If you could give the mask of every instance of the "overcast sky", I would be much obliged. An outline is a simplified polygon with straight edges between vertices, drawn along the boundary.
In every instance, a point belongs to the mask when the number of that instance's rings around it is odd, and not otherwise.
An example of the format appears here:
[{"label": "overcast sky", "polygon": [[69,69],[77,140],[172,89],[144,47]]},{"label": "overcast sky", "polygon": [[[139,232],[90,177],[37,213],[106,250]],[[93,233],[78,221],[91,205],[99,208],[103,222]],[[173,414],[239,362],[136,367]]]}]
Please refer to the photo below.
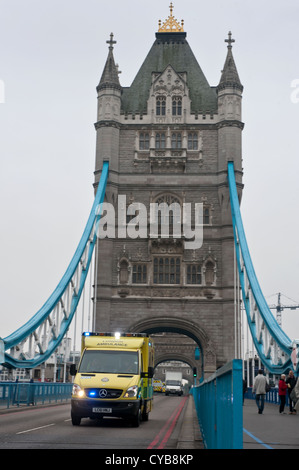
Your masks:
[{"label": "overcast sky", "polygon": [[[126,1],[80,0],[0,0],[0,198],[1,204],[0,337],[4,338],[27,321],[45,302],[63,275],[82,235],[93,200],[93,176],[95,156],[95,128],[97,105],[96,89],[108,54],[107,41],[112,31],[117,42],[114,49],[115,60],[119,64],[121,86],[130,86],[154,41],[159,19],[164,21],[169,14],[169,0],[134,0]],[[234,38],[233,53],[243,87],[243,146],[244,188],[241,209],[248,243],[256,273],[265,297],[269,304],[276,304],[278,291],[290,299],[282,298],[283,304],[299,303],[299,252],[298,248],[299,158],[299,60],[298,52],[299,3],[293,0],[208,0],[174,0],[173,14],[179,21],[183,19],[188,41],[210,85],[217,86],[227,51],[225,40],[230,29]],[[299,338],[299,310],[284,310],[282,318],[283,326],[290,339]]]}]

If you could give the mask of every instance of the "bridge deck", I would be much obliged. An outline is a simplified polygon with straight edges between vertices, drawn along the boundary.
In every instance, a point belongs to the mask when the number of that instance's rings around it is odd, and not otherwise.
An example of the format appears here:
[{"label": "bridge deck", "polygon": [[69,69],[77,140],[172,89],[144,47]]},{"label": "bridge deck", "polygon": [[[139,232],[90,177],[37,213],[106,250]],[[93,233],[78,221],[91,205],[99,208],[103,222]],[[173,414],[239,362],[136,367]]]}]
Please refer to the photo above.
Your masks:
[{"label": "bridge deck", "polygon": [[265,408],[262,415],[258,414],[257,408],[255,400],[245,400],[243,408],[243,426],[244,430],[243,439],[243,449],[295,449],[299,450],[299,415],[289,415],[289,407],[285,408],[285,414],[279,414],[279,405],[275,404],[265,403]]},{"label": "bridge deck", "polygon": [[[295,449],[299,450],[299,415],[289,415],[289,408],[285,407],[286,414],[279,414],[279,405],[275,404],[265,403],[264,413],[261,416],[258,412],[255,400],[249,399],[244,401],[243,412],[243,449]],[[188,405],[184,417],[184,423],[182,427],[178,448],[193,449],[204,449],[200,431],[198,431],[197,421],[195,417],[195,410],[192,397],[189,397]]]}]

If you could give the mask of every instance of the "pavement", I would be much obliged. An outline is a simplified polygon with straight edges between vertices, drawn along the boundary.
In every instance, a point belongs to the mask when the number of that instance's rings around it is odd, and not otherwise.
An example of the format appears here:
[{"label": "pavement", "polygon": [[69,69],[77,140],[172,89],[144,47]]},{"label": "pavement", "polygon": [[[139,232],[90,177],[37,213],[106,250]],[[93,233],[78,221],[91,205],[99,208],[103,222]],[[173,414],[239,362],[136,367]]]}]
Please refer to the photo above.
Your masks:
[{"label": "pavement", "polygon": [[183,422],[178,440],[177,449],[204,449],[203,441],[199,426],[195,408],[193,396],[189,395],[187,405],[184,410]]},{"label": "pavement", "polygon": [[[243,413],[243,449],[246,450],[254,449],[259,450],[271,449],[282,450],[299,450],[299,414],[290,416],[288,407],[286,406],[284,415],[279,413],[279,405],[275,404],[265,403],[264,413],[259,415],[255,400],[250,399],[244,400]],[[197,419],[193,397],[189,396],[183,417],[183,422],[178,442],[177,449],[204,449],[203,441]]]},{"label": "pavement", "polygon": [[243,412],[243,449],[271,449],[286,450],[295,449],[299,450],[299,415],[289,415],[289,407],[285,407],[285,414],[279,414],[279,404],[271,404],[266,402],[263,414],[258,414],[258,410],[256,405],[255,400],[248,399],[244,401]]}]

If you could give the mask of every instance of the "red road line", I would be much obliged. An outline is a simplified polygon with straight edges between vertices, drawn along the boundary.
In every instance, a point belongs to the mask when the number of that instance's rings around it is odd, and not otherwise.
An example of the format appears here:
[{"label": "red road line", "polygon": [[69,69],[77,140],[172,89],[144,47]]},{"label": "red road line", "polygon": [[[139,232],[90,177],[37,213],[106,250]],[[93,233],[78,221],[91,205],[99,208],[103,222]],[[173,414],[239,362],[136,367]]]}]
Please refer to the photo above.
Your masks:
[{"label": "red road line", "polygon": [[157,448],[160,449],[164,448],[172,432],[180,414],[182,410],[183,409],[188,397],[184,397],[184,398],[178,406],[174,411],[166,423],[156,436],[154,439],[147,448],[147,449],[151,449],[159,442],[160,438],[165,431],[165,434],[160,444]]}]

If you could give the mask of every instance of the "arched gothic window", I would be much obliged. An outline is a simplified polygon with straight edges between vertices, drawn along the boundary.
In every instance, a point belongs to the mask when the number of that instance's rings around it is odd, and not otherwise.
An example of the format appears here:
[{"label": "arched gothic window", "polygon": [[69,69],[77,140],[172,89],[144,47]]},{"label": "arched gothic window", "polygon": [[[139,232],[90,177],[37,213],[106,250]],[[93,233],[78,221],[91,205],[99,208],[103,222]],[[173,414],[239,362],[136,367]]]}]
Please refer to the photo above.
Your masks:
[{"label": "arched gothic window", "polygon": [[181,133],[177,132],[173,133],[172,132],[171,141],[171,148],[174,149],[181,149],[182,147],[182,137]]},{"label": "arched gothic window", "polygon": [[135,284],[145,284],[147,281],[147,268],[146,264],[142,264],[136,263],[137,264],[133,264],[132,279],[132,283]]},{"label": "arched gothic window", "polygon": [[166,112],[166,97],[164,96],[158,96],[156,99],[156,115],[159,116],[165,116]]},{"label": "arched gothic window", "polygon": [[188,150],[198,150],[198,134],[195,132],[189,132],[188,135]]},{"label": "arched gothic window", "polygon": [[149,148],[149,133],[147,133],[141,132],[139,136],[139,149],[142,150],[148,150]]},{"label": "arched gothic window", "polygon": [[182,114],[182,98],[180,97],[173,97],[172,100],[172,115],[175,116],[181,116]]},{"label": "arched gothic window", "polygon": [[205,209],[204,207],[203,214],[203,222],[205,225],[209,225],[210,223],[210,209],[206,207]]},{"label": "arched gothic window", "polygon": [[155,147],[157,150],[161,149],[165,149],[165,144],[166,140],[165,133],[156,133],[155,138]]},{"label": "arched gothic window", "polygon": [[160,211],[158,213],[158,234],[166,233],[162,230],[164,225],[168,226],[169,230],[169,234],[171,237],[174,233],[174,223],[178,224],[180,231],[181,229],[182,217],[181,208],[181,204],[180,200],[176,197],[170,194],[166,194],[157,198],[155,202],[159,207],[161,204],[165,204],[168,206],[169,210],[164,211],[164,213]]},{"label": "arched gothic window", "polygon": [[191,264],[187,265],[187,284],[201,284],[201,266],[198,264]]}]

